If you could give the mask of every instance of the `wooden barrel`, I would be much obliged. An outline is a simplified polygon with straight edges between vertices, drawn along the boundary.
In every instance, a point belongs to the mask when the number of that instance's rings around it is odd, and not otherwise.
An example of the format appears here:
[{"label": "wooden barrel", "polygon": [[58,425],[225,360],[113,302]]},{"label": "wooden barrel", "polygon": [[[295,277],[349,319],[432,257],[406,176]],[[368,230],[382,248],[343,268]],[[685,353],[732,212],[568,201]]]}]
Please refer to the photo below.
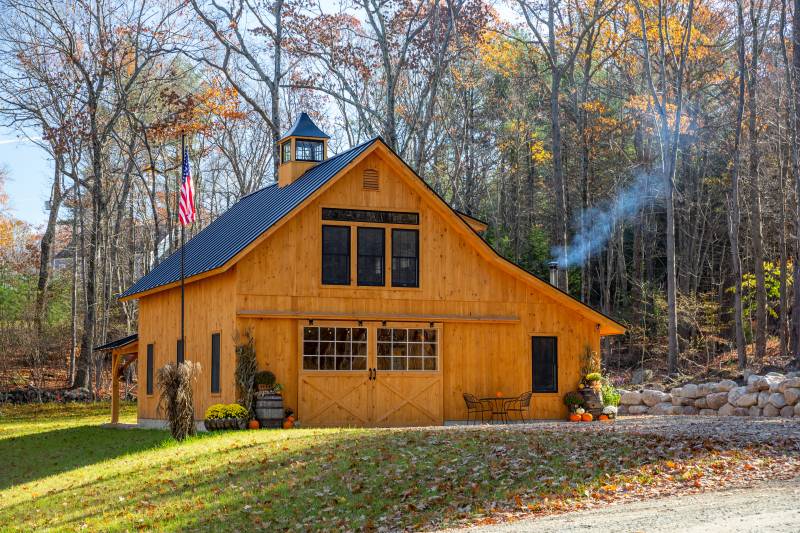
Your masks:
[{"label": "wooden barrel", "polygon": [[281,395],[271,394],[257,394],[254,403],[254,409],[256,418],[259,422],[262,428],[278,428],[282,427],[284,416],[283,399]]},{"label": "wooden barrel", "polygon": [[601,414],[604,407],[601,392],[589,387],[579,390],[584,400],[584,409],[596,418]]}]

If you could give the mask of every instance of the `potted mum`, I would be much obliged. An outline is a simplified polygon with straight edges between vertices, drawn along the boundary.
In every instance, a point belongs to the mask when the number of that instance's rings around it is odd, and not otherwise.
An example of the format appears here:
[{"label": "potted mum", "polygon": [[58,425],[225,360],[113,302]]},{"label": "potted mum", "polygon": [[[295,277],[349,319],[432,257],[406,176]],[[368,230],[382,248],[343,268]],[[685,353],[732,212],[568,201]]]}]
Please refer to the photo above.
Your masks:
[{"label": "potted mum", "polygon": [[239,404],[214,404],[207,409],[204,422],[206,429],[210,431],[233,429],[245,429],[250,418],[248,410]]},{"label": "potted mum", "polygon": [[563,399],[563,402],[567,407],[570,413],[569,418],[570,421],[580,421],[580,416],[576,411],[583,406],[584,402],[582,395],[575,391],[571,391],[566,394]]}]

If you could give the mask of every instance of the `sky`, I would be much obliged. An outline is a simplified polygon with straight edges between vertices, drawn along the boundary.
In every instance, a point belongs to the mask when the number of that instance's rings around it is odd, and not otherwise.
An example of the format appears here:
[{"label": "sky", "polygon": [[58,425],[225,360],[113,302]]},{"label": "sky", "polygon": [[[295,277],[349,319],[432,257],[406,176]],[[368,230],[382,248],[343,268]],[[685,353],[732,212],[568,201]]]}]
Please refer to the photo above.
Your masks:
[{"label": "sky", "polygon": [[23,220],[36,226],[42,225],[46,222],[47,214],[45,203],[49,198],[50,193],[49,186],[52,178],[53,166],[52,160],[46,152],[34,143],[21,136],[15,131],[0,127],[0,167],[6,168],[8,179],[5,186],[8,195],[12,215],[16,218]]}]

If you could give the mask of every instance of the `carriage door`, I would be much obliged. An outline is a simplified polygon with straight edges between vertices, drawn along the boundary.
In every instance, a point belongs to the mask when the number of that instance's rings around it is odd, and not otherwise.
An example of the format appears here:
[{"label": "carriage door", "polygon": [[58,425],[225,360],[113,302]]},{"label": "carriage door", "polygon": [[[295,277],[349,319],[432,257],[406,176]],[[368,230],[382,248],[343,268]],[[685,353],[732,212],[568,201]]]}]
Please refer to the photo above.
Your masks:
[{"label": "carriage door", "polygon": [[394,426],[439,425],[443,424],[443,406],[440,349],[441,330],[430,325],[407,325],[386,326],[381,324],[375,328],[375,355],[372,376],[373,394],[372,407],[373,417],[371,424],[377,426]]},{"label": "carriage door", "polygon": [[301,365],[299,373],[298,407],[301,424],[308,427],[327,426],[371,426],[371,373],[368,369],[368,335],[366,327],[350,325],[343,323],[333,325],[309,325],[301,327]]}]

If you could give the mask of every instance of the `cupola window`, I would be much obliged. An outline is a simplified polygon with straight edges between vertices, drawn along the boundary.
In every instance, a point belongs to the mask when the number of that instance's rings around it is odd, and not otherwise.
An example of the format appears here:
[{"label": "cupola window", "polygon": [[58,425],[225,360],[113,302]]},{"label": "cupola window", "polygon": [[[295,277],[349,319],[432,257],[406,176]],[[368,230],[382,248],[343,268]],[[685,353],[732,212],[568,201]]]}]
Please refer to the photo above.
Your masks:
[{"label": "cupola window", "polygon": [[295,148],[295,159],[298,161],[309,161],[318,162],[323,160],[323,141],[305,140],[298,140],[295,141],[296,150]]},{"label": "cupola window", "polygon": [[291,141],[288,141],[281,145],[281,163],[288,163],[291,159]]}]

